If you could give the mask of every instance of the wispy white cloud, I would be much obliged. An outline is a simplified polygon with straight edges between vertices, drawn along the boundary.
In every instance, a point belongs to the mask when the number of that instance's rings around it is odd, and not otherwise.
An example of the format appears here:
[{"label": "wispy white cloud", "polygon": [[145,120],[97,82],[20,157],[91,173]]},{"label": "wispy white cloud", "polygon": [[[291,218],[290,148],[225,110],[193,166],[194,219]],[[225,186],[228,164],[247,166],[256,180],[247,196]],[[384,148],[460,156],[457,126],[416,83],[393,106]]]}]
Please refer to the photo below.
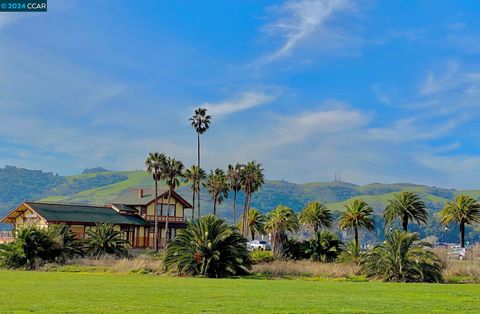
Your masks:
[{"label": "wispy white cloud", "polygon": [[216,103],[205,102],[201,106],[208,109],[209,113],[218,117],[224,116],[230,114],[237,112],[242,111],[259,106],[266,104],[276,99],[278,95],[269,94],[262,92],[244,92],[235,98]]},{"label": "wispy white cloud", "polygon": [[293,52],[296,47],[313,34],[319,31],[323,31],[324,37],[336,37],[328,31],[327,22],[333,18],[336,14],[350,10],[353,3],[349,0],[296,0],[286,2],[281,5],[272,7],[270,11],[274,12],[277,18],[271,23],[265,26],[264,30],[270,34],[282,38],[283,42],[279,48],[264,58],[264,62],[270,62],[287,56]]}]

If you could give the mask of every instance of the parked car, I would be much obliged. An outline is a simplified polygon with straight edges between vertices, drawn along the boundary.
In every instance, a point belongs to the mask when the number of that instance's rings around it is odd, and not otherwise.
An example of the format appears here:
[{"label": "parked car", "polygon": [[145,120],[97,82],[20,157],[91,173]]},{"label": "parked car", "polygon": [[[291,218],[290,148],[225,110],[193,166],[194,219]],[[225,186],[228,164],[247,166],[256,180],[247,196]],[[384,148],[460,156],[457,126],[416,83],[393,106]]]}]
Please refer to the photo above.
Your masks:
[{"label": "parked car", "polygon": [[267,241],[261,240],[254,240],[247,243],[247,248],[250,250],[271,250],[271,246]]},{"label": "parked car", "polygon": [[448,258],[451,259],[456,259],[461,260],[465,259],[466,255],[466,250],[465,248],[455,247],[449,252],[448,253]]}]

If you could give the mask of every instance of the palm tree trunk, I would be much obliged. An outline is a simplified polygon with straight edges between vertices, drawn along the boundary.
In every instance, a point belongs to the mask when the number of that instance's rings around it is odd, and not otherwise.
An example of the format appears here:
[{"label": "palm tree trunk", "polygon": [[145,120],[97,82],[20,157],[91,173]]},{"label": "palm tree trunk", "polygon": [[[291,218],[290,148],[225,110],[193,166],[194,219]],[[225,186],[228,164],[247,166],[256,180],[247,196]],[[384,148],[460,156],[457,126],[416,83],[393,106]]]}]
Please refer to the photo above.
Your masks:
[{"label": "palm tree trunk", "polygon": [[172,189],[170,188],[169,187],[168,198],[167,211],[165,227],[165,239],[166,247],[170,238],[169,235],[170,235],[169,230],[169,221],[170,211],[171,193]]},{"label": "palm tree trunk", "polygon": [[355,242],[357,249],[359,245],[359,239],[358,239],[359,237],[358,232],[358,228],[356,227],[354,227],[355,238]]},{"label": "palm tree trunk", "polygon": [[255,232],[252,227],[251,229],[250,227],[251,237],[252,242],[255,238]]},{"label": "palm tree trunk", "polygon": [[197,201],[198,199],[197,206],[197,219],[200,219],[201,216],[200,211],[200,203],[199,205],[200,199],[200,184],[198,181],[197,185],[198,183],[197,190]]},{"label": "palm tree trunk", "polygon": [[403,231],[408,232],[408,217],[404,217],[402,223]]},{"label": "palm tree trunk", "polygon": [[158,192],[158,180],[155,179],[155,193],[154,212],[154,240],[155,250],[157,251],[159,250],[158,231],[158,212],[157,208]]},{"label": "palm tree trunk", "polygon": [[217,195],[215,194],[213,198],[214,203],[213,206],[213,215],[217,216],[216,215],[216,207],[217,199]]},{"label": "palm tree trunk", "polygon": [[192,221],[194,220],[195,206],[195,190],[193,190],[192,205]]},{"label": "palm tree trunk", "polygon": [[465,246],[465,224],[466,223],[462,222],[460,224],[460,240],[461,248],[464,248]]},{"label": "palm tree trunk", "polygon": [[234,189],[233,205],[233,225],[235,225],[236,219],[236,201],[237,191],[235,190]]},{"label": "palm tree trunk", "polygon": [[242,235],[246,237],[247,235],[247,228],[248,230],[247,222],[248,212],[247,208],[248,208],[250,193],[248,191],[245,196],[245,202],[242,219]]},{"label": "palm tree trunk", "polygon": [[[200,134],[201,133],[197,132],[197,165],[199,172],[200,170]],[[198,215],[198,220],[200,217],[200,191],[200,182],[198,182],[198,193],[197,197]]]}]

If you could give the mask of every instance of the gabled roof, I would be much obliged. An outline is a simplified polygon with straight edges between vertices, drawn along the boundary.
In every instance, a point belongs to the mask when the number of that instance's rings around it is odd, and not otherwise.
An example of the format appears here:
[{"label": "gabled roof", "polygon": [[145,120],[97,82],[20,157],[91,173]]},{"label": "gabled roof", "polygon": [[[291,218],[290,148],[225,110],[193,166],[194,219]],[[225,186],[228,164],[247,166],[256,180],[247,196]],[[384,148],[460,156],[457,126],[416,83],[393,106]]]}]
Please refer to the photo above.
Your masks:
[{"label": "gabled roof", "polygon": [[[155,188],[145,188],[141,189],[135,188],[137,189],[130,189],[124,193],[113,200],[112,199],[112,204],[123,204],[131,206],[136,206],[140,205],[143,206],[148,205],[154,202],[155,196]],[[191,204],[174,191],[172,191],[172,197],[176,199],[186,208],[192,208]],[[158,198],[165,197],[168,195],[168,189],[162,188],[158,188]],[[140,190],[143,190],[143,193],[140,193]]]},{"label": "gabled roof", "polygon": [[1,220],[4,222],[11,222],[11,219],[17,216],[15,212],[31,209],[43,218],[48,222],[82,223],[96,223],[107,222],[118,225],[148,225],[148,223],[138,216],[134,215],[122,215],[110,207],[104,206],[72,205],[74,204],[57,204],[37,202],[25,202]]}]

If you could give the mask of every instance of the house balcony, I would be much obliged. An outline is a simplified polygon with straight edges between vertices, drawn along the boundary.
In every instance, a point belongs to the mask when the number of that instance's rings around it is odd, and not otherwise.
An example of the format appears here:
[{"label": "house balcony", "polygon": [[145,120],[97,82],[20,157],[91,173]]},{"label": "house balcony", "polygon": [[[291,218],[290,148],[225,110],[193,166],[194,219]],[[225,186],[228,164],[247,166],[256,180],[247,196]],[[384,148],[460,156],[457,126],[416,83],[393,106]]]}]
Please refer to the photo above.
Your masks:
[{"label": "house balcony", "polygon": [[[185,218],[183,217],[169,216],[168,219],[169,223],[183,223],[185,222]],[[148,221],[155,221],[155,219],[154,215],[146,215],[146,218],[144,218]],[[167,218],[167,216],[158,216],[158,221],[161,222],[166,222]]]},{"label": "house balcony", "polygon": [[14,237],[11,231],[0,231],[0,244],[4,243],[8,243],[13,241],[14,239]]}]

